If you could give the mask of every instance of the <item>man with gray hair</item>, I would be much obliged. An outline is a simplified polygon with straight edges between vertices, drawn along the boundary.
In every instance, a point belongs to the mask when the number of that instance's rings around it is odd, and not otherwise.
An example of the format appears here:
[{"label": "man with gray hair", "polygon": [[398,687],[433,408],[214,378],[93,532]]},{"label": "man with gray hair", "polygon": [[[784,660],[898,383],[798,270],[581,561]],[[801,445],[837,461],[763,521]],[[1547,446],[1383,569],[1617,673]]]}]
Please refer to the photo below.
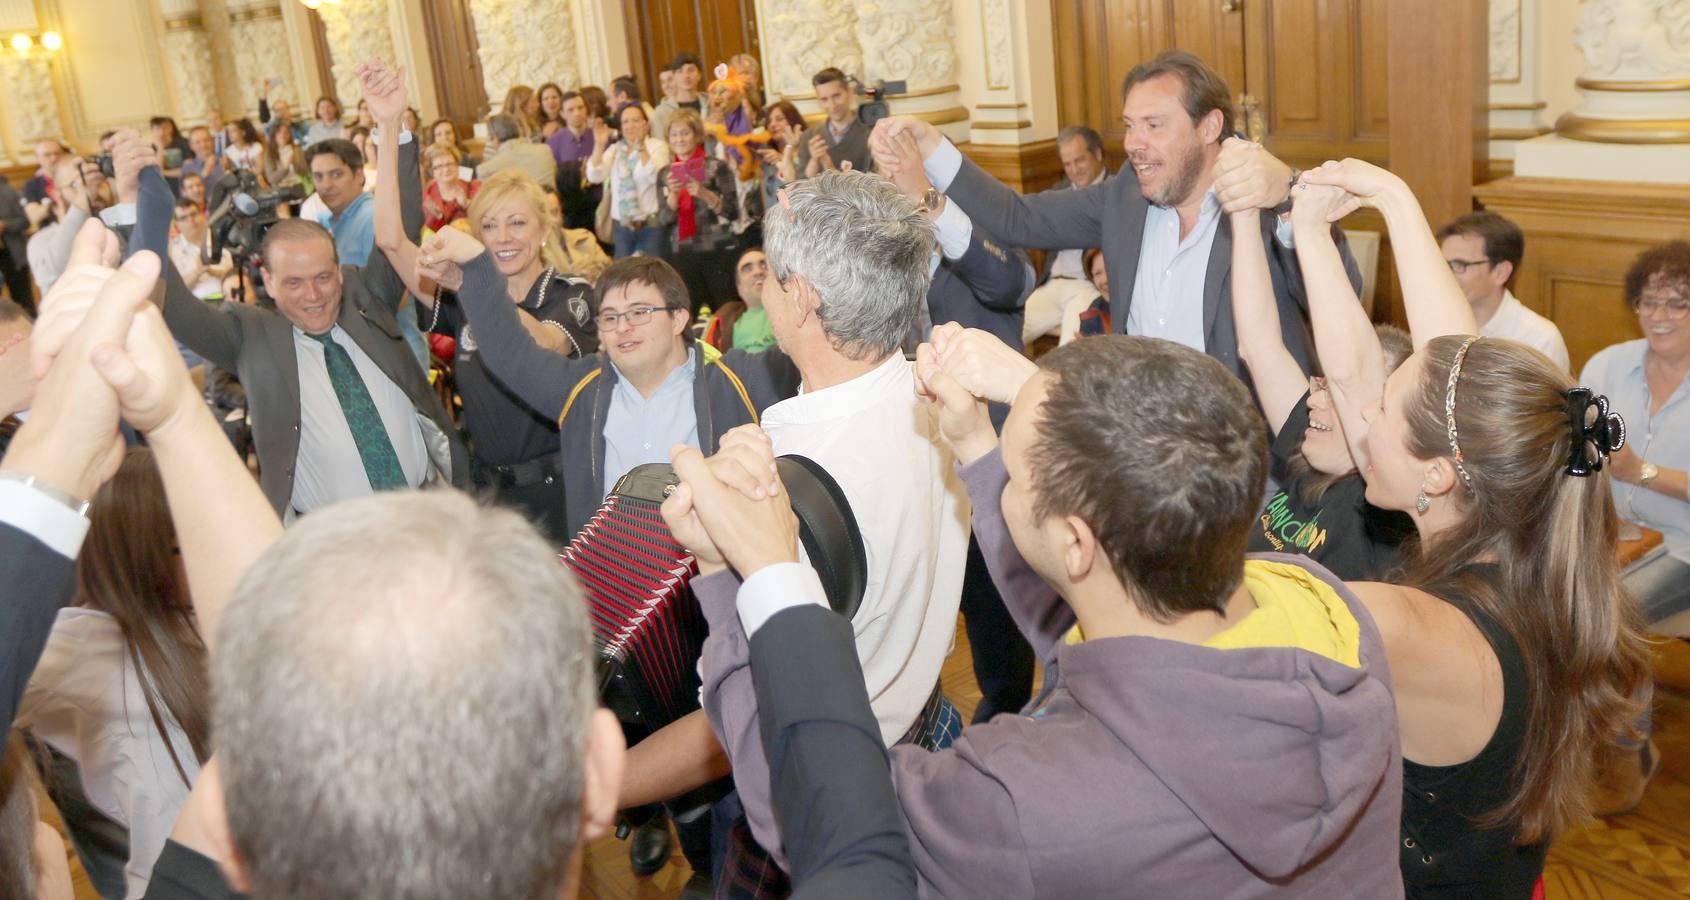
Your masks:
[{"label": "man with gray hair", "polygon": [[[871,704],[885,745],[913,742],[932,748],[948,744],[963,724],[937,690],[939,671],[953,640],[969,533],[969,503],[949,449],[940,436],[937,413],[916,396],[913,364],[899,351],[926,297],[936,237],[917,205],[886,179],[865,173],[830,171],[787,186],[764,219],[764,245],[770,272],[763,286],[764,305],[780,348],[792,358],[803,378],[801,393],[766,409],[761,423],[777,454],[799,454],[821,464],[843,488],[866,545],[868,584],[851,626]],[[778,851],[780,844],[769,804],[769,782],[757,777],[736,781],[751,829],[764,848]],[[755,721],[724,721],[719,736],[737,767],[755,759],[746,771],[766,772]]]},{"label": "man with gray hair", "polygon": [[550,149],[545,144],[537,144],[522,137],[520,125],[513,116],[501,113],[490,117],[487,122],[488,144],[488,158],[477,168],[477,178],[484,181],[497,172],[512,168],[526,173],[542,186],[555,184],[557,163]]}]

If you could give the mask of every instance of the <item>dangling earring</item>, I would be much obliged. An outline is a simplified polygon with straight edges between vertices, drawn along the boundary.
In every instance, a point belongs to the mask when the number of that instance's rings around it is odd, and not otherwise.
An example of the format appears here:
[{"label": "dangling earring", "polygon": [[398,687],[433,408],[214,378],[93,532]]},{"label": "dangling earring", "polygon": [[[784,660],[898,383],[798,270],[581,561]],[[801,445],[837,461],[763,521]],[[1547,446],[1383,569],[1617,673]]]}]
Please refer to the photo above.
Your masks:
[{"label": "dangling earring", "polygon": [[1415,502],[1415,508],[1418,514],[1423,516],[1428,512],[1430,505],[1430,501],[1424,489],[1420,489]]}]

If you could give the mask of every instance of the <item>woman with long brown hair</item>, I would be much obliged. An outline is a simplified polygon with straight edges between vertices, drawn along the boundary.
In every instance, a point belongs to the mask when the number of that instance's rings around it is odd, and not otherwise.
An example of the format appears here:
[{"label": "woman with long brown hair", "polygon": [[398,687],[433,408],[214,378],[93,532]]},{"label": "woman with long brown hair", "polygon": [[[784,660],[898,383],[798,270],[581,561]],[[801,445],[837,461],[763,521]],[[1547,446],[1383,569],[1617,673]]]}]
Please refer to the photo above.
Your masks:
[{"label": "woman with long brown hair", "polygon": [[[1412,194],[1399,178],[1369,164],[1347,159],[1304,174],[1312,188],[1294,192],[1293,228],[1329,389],[1373,506],[1410,513],[1415,528],[1399,584],[1359,583],[1352,585],[1378,622],[1390,659],[1404,761],[1401,863],[1408,897],[1528,898],[1541,874],[1549,842],[1589,816],[1597,759],[1611,741],[1631,727],[1648,666],[1637,607],[1622,587],[1615,558],[1618,525],[1605,461],[1624,444],[1623,424],[1608,411],[1607,400],[1579,387],[1542,353],[1509,340],[1476,337],[1472,315]],[[1347,280],[1328,223],[1361,204],[1379,209],[1391,232],[1416,352],[1387,378],[1376,340]]]},{"label": "woman with long brown hair", "polygon": [[514,117],[520,126],[522,140],[530,140],[540,132],[540,114],[541,110],[539,96],[533,87],[526,85],[515,85],[508,90],[501,109],[502,113]]},{"label": "woman with long brown hair", "polygon": [[79,765],[83,792],[99,812],[128,829],[130,853],[125,875],[130,898],[144,894],[153,865],[210,749],[209,693],[204,643],[197,629],[162,483],[150,450],[132,449],[112,479],[99,489],[91,504],[89,532],[78,557],[76,605],[62,610],[27,689],[16,723]]}]

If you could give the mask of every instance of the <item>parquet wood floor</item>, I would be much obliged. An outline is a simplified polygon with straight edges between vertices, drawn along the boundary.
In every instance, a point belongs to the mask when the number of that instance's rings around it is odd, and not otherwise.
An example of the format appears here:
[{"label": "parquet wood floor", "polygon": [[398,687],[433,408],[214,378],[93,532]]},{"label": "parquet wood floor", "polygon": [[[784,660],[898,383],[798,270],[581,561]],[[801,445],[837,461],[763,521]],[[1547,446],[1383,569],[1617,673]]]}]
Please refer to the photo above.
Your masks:
[{"label": "parquet wood floor", "polygon": [[[1672,640],[1657,646],[1656,740],[1663,756],[1663,769],[1651,784],[1639,808],[1631,814],[1598,821],[1564,837],[1553,847],[1545,875],[1548,900],[1620,900],[1624,898],[1673,898],[1690,896],[1690,644]],[[678,852],[665,868],[650,878],[635,878],[628,865],[626,843],[607,838],[589,847],[582,883],[582,897],[596,900],[651,900],[679,897],[691,871]],[[945,692],[968,717],[981,698],[973,677],[965,634],[959,624],[956,647],[947,660],[941,676]],[[78,900],[97,900],[72,855],[73,872],[77,875]]]}]

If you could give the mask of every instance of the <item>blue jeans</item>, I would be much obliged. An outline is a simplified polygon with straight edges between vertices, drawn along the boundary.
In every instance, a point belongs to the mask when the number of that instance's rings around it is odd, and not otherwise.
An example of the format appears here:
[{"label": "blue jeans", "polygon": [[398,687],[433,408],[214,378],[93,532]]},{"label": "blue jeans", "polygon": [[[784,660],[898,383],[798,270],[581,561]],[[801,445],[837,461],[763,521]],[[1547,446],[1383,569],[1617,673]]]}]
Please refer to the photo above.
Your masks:
[{"label": "blue jeans", "polygon": [[1624,584],[1637,599],[1647,623],[1652,624],[1690,608],[1690,565],[1676,559],[1666,553],[1665,548],[1659,548],[1629,566],[1624,575]]},{"label": "blue jeans", "polygon": [[665,258],[668,254],[666,235],[667,229],[661,226],[653,225],[637,229],[627,228],[618,223],[613,226],[614,246],[614,258],[621,259],[639,253],[652,257]]}]

